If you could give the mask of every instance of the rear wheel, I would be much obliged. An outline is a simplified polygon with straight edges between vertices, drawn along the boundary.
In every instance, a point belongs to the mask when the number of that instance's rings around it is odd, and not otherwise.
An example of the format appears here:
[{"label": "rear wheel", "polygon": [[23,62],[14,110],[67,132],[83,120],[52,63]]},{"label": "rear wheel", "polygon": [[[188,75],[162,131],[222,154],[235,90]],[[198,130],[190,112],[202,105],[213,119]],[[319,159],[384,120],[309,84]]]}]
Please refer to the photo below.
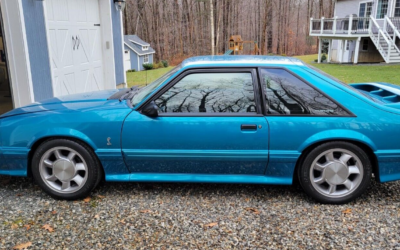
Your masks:
[{"label": "rear wheel", "polygon": [[97,185],[101,179],[101,170],[100,165],[95,155],[91,149],[84,144],[75,141],[64,139],[49,140],[41,144],[34,154],[32,161],[32,173],[35,180],[42,189],[54,198],[72,200],[86,197]]},{"label": "rear wheel", "polygon": [[321,145],[312,150],[305,158],[299,170],[299,177],[300,183],[306,193],[321,203],[340,204],[346,203],[358,197],[365,192],[371,182],[372,168],[369,158],[363,150],[356,145],[346,142],[330,142]]}]

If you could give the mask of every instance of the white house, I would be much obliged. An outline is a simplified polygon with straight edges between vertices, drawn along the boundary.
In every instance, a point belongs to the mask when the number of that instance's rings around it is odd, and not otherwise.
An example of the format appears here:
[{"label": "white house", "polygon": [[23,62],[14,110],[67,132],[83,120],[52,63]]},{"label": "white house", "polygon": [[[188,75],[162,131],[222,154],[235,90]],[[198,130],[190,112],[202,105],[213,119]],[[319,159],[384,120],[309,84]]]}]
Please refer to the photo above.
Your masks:
[{"label": "white house", "polygon": [[143,64],[153,63],[153,57],[155,50],[151,47],[149,43],[143,41],[136,35],[126,35],[124,38],[124,43],[125,53],[124,55],[125,71],[132,70],[139,71],[144,70]]},{"label": "white house", "polygon": [[13,108],[50,98],[64,95],[106,89],[112,89],[127,83],[123,65],[123,58],[124,50],[123,39],[122,10],[125,4],[125,0],[0,0],[1,16],[0,23],[3,31],[0,40],[0,114]]},{"label": "white house", "polygon": [[319,63],[321,58],[322,39],[329,41],[328,61],[343,63],[375,62],[400,63],[400,0],[336,0],[334,17],[321,17],[321,19],[310,19],[310,36],[315,36],[319,38]]}]

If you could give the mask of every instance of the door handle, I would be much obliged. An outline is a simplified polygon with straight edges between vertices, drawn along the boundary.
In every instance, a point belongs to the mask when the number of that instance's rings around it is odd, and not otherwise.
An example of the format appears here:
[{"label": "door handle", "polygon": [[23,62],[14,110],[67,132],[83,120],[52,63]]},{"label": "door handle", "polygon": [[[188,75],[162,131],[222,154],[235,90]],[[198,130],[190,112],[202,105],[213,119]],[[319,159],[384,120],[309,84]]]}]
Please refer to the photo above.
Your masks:
[{"label": "door handle", "polygon": [[241,126],[241,130],[257,130],[257,125],[253,124],[242,124]]},{"label": "door handle", "polygon": [[76,39],[78,43],[77,46],[77,48],[78,50],[81,43],[80,39],[77,35],[76,38]]}]

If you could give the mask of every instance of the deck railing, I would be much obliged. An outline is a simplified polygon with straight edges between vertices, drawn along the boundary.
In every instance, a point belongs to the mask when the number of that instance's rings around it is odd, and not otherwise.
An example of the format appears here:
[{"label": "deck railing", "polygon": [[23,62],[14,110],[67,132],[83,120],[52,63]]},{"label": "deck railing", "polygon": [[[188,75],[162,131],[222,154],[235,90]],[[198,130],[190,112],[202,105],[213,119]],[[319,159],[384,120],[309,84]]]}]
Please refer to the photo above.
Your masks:
[{"label": "deck railing", "polygon": [[345,35],[364,34],[368,34],[370,23],[370,17],[357,17],[339,18],[335,18],[331,18],[311,19],[310,26],[310,35]]}]

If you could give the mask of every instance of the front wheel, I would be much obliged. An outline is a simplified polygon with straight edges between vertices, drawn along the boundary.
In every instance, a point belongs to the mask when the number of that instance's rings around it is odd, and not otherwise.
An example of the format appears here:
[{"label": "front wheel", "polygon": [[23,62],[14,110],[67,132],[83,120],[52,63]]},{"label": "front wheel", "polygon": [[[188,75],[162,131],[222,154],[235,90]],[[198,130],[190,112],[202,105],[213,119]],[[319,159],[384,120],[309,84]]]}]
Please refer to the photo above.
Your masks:
[{"label": "front wheel", "polygon": [[299,177],[300,183],[306,193],[313,198],[321,203],[336,204],[343,204],[352,201],[366,191],[371,181],[372,167],[369,159],[365,152],[356,145],[346,142],[330,142],[321,145],[312,150],[305,158],[299,170]]},{"label": "front wheel", "polygon": [[83,198],[89,195],[92,190],[96,187],[101,177],[100,165],[92,150],[84,144],[74,141],[66,139],[49,140],[41,144],[34,154],[32,161],[32,174],[37,184],[47,193],[53,197],[59,199],[73,200]]}]

